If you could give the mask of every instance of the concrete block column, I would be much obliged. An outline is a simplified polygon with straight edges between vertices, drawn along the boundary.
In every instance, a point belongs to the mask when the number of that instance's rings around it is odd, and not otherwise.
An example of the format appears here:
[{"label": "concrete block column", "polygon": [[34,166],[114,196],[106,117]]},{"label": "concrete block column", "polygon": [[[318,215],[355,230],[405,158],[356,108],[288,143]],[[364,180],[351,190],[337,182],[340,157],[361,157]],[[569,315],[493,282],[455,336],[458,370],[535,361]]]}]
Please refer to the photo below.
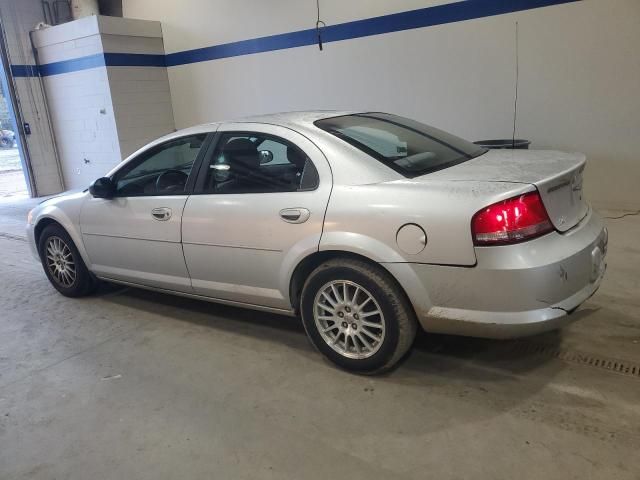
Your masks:
[{"label": "concrete block column", "polygon": [[175,129],[167,71],[164,65],[164,48],[160,23],[156,22],[101,16],[90,16],[64,24],[39,30],[32,35],[38,55],[38,67],[43,80],[64,177],[67,188],[84,188],[144,144]]}]

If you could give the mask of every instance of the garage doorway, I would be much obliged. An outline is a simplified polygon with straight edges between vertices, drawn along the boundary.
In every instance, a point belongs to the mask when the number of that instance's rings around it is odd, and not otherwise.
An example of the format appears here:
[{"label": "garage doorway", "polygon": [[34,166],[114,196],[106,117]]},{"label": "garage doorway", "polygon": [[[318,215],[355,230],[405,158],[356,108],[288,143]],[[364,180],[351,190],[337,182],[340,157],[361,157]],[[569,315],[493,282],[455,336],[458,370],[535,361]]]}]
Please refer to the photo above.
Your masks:
[{"label": "garage doorway", "polygon": [[0,199],[28,197],[30,193],[29,183],[25,167],[26,163],[24,156],[24,151],[21,147],[20,135],[14,107],[12,85],[8,77],[5,65],[7,65],[6,58],[3,51],[3,60],[0,64],[0,189]]},{"label": "garage doorway", "polygon": [[[4,87],[0,93],[0,198],[28,196],[28,192],[27,183],[23,172],[21,155],[18,146],[16,131],[16,123],[8,104],[6,92],[5,94]],[[2,81],[2,86],[6,83]]]},{"label": "garage doorway", "polygon": [[24,147],[21,132],[22,122],[18,117],[17,104],[13,84],[9,75],[10,64],[7,57],[4,39],[4,32],[2,29],[0,72],[0,200],[11,198],[25,198],[33,195],[27,167],[28,163],[28,155]]}]

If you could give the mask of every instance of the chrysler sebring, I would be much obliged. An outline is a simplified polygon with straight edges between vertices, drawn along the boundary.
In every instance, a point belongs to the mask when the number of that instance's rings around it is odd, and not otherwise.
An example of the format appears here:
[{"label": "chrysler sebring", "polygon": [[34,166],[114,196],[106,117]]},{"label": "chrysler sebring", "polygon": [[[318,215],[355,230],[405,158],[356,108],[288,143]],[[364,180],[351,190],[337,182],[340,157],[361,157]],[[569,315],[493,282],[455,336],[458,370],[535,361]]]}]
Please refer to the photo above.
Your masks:
[{"label": "chrysler sebring", "polygon": [[101,280],[244,307],[299,316],[313,345],[334,363],[349,370],[372,374],[392,367],[409,349],[419,326],[429,332],[500,338],[528,335],[560,327],[572,319],[570,314],[598,289],[606,267],[607,229],[583,197],[584,155],[554,151],[489,150],[419,122],[386,113],[295,112],[197,126],[172,133],[141,148],[85,191],[66,194],[46,200],[29,213],[27,236],[52,285],[63,295],[74,297],[90,294]]}]

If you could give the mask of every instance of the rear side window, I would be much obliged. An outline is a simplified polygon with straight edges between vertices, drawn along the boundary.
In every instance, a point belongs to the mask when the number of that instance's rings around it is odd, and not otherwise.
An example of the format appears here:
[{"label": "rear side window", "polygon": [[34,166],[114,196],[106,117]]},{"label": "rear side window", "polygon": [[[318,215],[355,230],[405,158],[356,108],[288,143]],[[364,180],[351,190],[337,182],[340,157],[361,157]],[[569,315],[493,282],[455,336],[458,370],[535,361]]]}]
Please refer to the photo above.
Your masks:
[{"label": "rear side window", "polygon": [[486,149],[436,128],[402,117],[381,113],[362,113],[323,119],[315,122],[316,126],[340,138],[405,176],[410,178],[443,169],[458,164],[485,153]]},{"label": "rear side window", "polygon": [[221,194],[289,192],[312,190],[318,186],[319,180],[318,174],[312,162],[301,149],[284,139],[270,135],[251,132],[235,132],[221,134],[214,152],[207,165],[203,183],[198,189],[198,193]]}]

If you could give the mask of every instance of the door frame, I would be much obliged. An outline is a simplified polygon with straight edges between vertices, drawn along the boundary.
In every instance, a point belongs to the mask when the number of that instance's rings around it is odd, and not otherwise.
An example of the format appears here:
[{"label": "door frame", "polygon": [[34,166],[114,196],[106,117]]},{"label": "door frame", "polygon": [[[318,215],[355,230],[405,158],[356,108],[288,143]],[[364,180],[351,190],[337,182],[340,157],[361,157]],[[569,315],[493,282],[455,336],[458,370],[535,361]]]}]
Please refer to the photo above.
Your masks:
[{"label": "door frame", "polygon": [[[129,283],[157,289],[186,293],[190,293],[192,288],[190,274],[184,258],[182,243],[182,217],[185,205],[191,193],[201,162],[207,158],[213,132],[206,130],[173,135],[169,138],[158,139],[154,144],[135,153],[109,173],[108,177],[112,179],[125,169],[130,167],[134,168],[147,160],[168,144],[179,140],[197,136],[204,137],[188,176],[184,191],[179,193],[159,195],[114,195],[107,198],[87,198],[83,204],[79,221],[83,244],[89,261],[88,265],[98,278],[125,283]],[[102,213],[110,216],[114,208],[128,208],[138,212],[141,205],[149,204],[152,208],[157,201],[156,207],[167,207],[175,210],[176,217],[166,218],[171,222],[162,222],[166,225],[170,223],[176,228],[176,238],[163,238],[159,235],[153,235],[154,228],[146,226],[143,233],[133,234],[140,231],[129,224],[121,231],[104,232],[104,226],[96,226],[95,211],[88,213],[88,209],[102,209]],[[156,271],[148,266],[155,262],[146,260],[146,252],[136,256],[140,261],[141,268],[136,269],[131,266],[136,262],[129,262],[126,266],[115,264],[101,255],[105,248],[99,244],[102,240],[98,237],[108,237],[112,240],[111,249],[121,249],[118,258],[125,257],[139,241],[147,242],[165,250],[171,248],[169,244],[179,247],[180,268],[175,264],[169,269],[175,272],[184,266],[184,273],[178,274]],[[179,209],[170,204],[179,198],[183,202]],[[129,243],[130,250],[122,249],[122,244]],[[165,265],[171,264],[167,255]],[[174,259],[173,252],[166,250]],[[179,280],[188,280],[187,284]]]},{"label": "door frame", "polygon": [[3,22],[0,19],[0,80],[4,91],[7,95],[6,100],[10,115],[13,123],[14,130],[17,134],[16,141],[21,163],[22,170],[27,188],[30,197],[37,197],[38,193],[34,175],[27,141],[24,129],[24,122],[16,93],[14,80],[8,53],[8,49]]},{"label": "door frame", "polygon": [[[184,195],[188,196],[193,194],[197,179],[200,175],[201,167],[204,162],[212,152],[212,147],[217,141],[217,133],[212,131],[203,131],[198,133],[190,133],[182,135],[176,135],[157,143],[155,143],[144,150],[135,152],[135,156],[131,156],[127,161],[123,162],[107,174],[107,177],[113,180],[116,175],[123,169],[131,164],[136,162],[141,156],[146,154],[152,150],[167,143],[196,135],[205,135],[201,148],[197,155],[187,180],[185,187]],[[145,197],[150,195],[132,195],[131,198],[139,197],[141,196]],[[113,198],[129,198],[115,195]]]},{"label": "door frame", "polygon": [[[260,122],[240,121],[238,122],[224,122],[219,125],[210,146],[206,159],[200,166],[195,187],[189,198],[185,207],[185,213],[189,210],[189,203],[203,197],[253,196],[258,195],[263,196],[287,194],[300,195],[308,194],[321,195],[323,189],[327,189],[327,197],[319,215],[320,227],[317,240],[309,241],[299,241],[297,249],[282,250],[283,257],[277,275],[277,289],[286,305],[282,305],[258,303],[255,299],[226,298],[202,294],[211,300],[249,306],[260,309],[284,309],[288,311],[292,308],[289,288],[291,277],[297,266],[308,256],[319,251],[324,224],[324,220],[333,188],[333,176],[330,164],[323,150],[308,136],[289,126]],[[292,144],[303,152],[313,164],[318,174],[318,184],[313,188],[295,191],[277,192],[215,193],[200,191],[207,173],[208,163],[218,147],[222,136],[229,134],[247,135],[253,133],[260,134],[281,139]],[[188,245],[248,249],[258,251],[267,251],[272,249],[237,244],[185,241],[185,217],[183,214],[183,249]],[[272,132],[273,129],[287,130],[287,134]],[[309,145],[309,150],[299,143],[303,140]],[[188,269],[187,253],[185,249],[185,257]],[[310,154],[311,148],[316,154]],[[309,235],[306,240],[313,239]],[[302,206],[296,201],[297,206]],[[192,286],[194,279],[192,275]]]}]

